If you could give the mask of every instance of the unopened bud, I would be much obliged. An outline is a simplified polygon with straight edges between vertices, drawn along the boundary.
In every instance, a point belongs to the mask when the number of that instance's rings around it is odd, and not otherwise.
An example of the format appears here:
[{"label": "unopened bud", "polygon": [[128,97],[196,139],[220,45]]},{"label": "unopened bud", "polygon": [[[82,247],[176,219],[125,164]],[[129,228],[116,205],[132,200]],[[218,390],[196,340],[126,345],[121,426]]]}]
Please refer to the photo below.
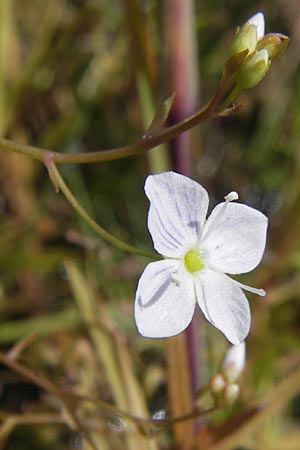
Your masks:
[{"label": "unopened bud", "polygon": [[222,362],[221,367],[222,373],[227,381],[227,382],[231,383],[235,383],[239,377],[244,368],[245,364],[245,342],[240,343],[242,344],[237,345],[233,345],[228,349]]},{"label": "unopened bud", "polygon": [[242,27],[237,29],[237,30],[230,48],[230,52],[229,52],[231,56],[237,54],[246,50],[248,55],[254,52],[256,49],[259,38],[260,40],[264,35],[264,30],[265,28],[264,15],[260,12],[250,18]]},{"label": "unopened bud", "polygon": [[284,53],[287,47],[289,41],[288,37],[279,33],[271,33],[266,35],[259,41],[259,42],[257,46],[257,50],[261,50],[266,49],[268,53],[268,57],[270,61],[274,61],[276,59]]},{"label": "unopened bud", "polygon": [[237,31],[235,35],[232,43],[229,52],[231,56],[242,52],[246,50],[249,55],[254,52],[256,48],[257,42],[257,33],[256,26],[251,24],[246,24],[242,27],[237,29]]},{"label": "unopened bud", "polygon": [[265,23],[264,16],[262,12],[258,12],[249,19],[246,23],[247,24],[255,25],[257,33],[257,38],[258,40],[262,38],[264,36],[265,30]]},{"label": "unopened bud", "polygon": [[220,395],[224,390],[227,384],[226,381],[222,375],[217,373],[211,378],[210,383],[210,389],[212,394],[215,395]]},{"label": "unopened bud", "polygon": [[239,387],[237,384],[230,384],[225,388],[224,395],[224,403],[228,406],[232,405],[237,399],[239,395],[240,392]]},{"label": "unopened bud", "polygon": [[267,72],[269,68],[270,64],[268,57],[268,53],[266,49],[264,49],[254,53],[242,63],[237,72],[235,78],[236,82],[241,89],[246,89],[251,88],[255,86],[260,82]]}]

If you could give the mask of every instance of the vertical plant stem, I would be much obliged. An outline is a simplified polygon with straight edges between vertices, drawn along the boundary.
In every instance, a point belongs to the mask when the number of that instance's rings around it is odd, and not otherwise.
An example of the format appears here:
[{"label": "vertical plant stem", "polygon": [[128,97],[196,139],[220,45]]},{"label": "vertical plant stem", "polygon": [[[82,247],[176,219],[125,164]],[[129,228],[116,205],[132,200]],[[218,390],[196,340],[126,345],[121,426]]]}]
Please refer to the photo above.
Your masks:
[{"label": "vertical plant stem", "polygon": [[[166,40],[168,63],[168,71],[167,76],[169,93],[175,92],[176,94],[173,106],[169,117],[171,125],[181,120],[192,112],[199,108],[199,79],[197,67],[196,42],[194,34],[194,0],[167,0],[166,5]],[[191,148],[193,142],[192,135],[189,131],[180,135],[171,142],[173,168],[190,177],[192,169]],[[200,146],[198,140],[197,145],[198,151]]]},{"label": "vertical plant stem", "polygon": [[[187,353],[186,336],[184,332],[167,340],[168,383],[169,403],[172,417],[177,417],[189,412],[193,409],[192,392],[190,378],[188,351]],[[174,430],[176,445],[181,449],[186,449],[190,448],[193,440],[194,432],[193,420],[179,422],[174,424]]]},{"label": "vertical plant stem", "polygon": [[[199,88],[194,30],[194,0],[167,0],[166,5],[166,41],[168,57],[168,71],[167,78],[170,83],[168,87],[170,93],[175,91],[176,97],[169,118],[171,125],[198,108]],[[197,366],[199,356],[196,343],[198,335],[198,321],[199,317],[195,315],[191,324],[186,331],[169,342],[168,346],[170,407],[174,415],[186,413],[193,408],[193,396],[199,384]],[[185,132],[171,142],[172,169],[190,177],[192,170],[191,148],[193,143],[191,132]],[[177,444],[183,448],[191,448],[195,427],[192,421],[176,424],[174,431]]]},{"label": "vertical plant stem", "polygon": [[[140,101],[144,124],[145,128],[150,124],[155,112],[154,102],[152,93],[149,82],[148,82],[144,72],[141,70],[137,76],[137,83]],[[152,174],[161,172],[169,168],[169,161],[168,148],[166,144],[160,144],[159,146],[155,147],[148,152],[147,157],[148,162],[150,170]]]}]

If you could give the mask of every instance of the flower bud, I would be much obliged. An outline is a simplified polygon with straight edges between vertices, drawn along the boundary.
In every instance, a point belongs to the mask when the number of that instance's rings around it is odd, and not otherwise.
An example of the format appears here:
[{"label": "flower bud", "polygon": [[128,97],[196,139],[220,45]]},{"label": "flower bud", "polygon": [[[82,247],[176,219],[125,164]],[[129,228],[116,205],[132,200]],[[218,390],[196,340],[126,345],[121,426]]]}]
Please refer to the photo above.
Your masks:
[{"label": "flower bud", "polygon": [[242,89],[246,89],[251,88],[257,85],[262,79],[265,75],[268,70],[271,63],[268,58],[268,53],[266,49],[264,49],[254,53],[242,63],[237,72],[235,78],[237,85]]},{"label": "flower bud", "polygon": [[261,39],[257,45],[257,50],[267,49],[268,55],[269,60],[273,61],[283,54],[285,51],[289,41],[288,37],[279,33],[271,33],[266,35]]},{"label": "flower bud", "polygon": [[256,27],[257,35],[257,40],[261,39],[264,35],[265,31],[265,25],[264,16],[262,12],[258,12],[249,19],[246,23],[246,24],[250,24],[255,26]]},{"label": "flower bud", "polygon": [[240,343],[242,344],[236,345],[232,345],[227,351],[221,365],[222,374],[223,374],[227,382],[231,383],[235,383],[239,377],[244,368],[245,364],[245,342]]},{"label": "flower bud", "polygon": [[252,53],[255,51],[257,43],[257,33],[256,26],[251,24],[245,24],[242,28],[238,28],[230,48],[229,52],[231,56],[242,52],[246,50],[248,51],[248,54]]},{"label": "flower bud", "polygon": [[226,380],[225,380],[223,375],[216,373],[211,379],[209,384],[211,393],[214,395],[220,395],[224,390],[226,386]]},{"label": "flower bud", "polygon": [[224,392],[224,404],[228,406],[232,405],[237,399],[239,395],[240,392],[239,387],[237,384],[231,384],[227,386]]},{"label": "flower bud", "polygon": [[260,40],[264,35],[264,27],[265,29],[264,15],[260,12],[253,16],[240,28],[238,28],[230,48],[229,52],[231,56],[244,51],[247,50],[248,55],[254,52],[256,49],[259,38]]}]

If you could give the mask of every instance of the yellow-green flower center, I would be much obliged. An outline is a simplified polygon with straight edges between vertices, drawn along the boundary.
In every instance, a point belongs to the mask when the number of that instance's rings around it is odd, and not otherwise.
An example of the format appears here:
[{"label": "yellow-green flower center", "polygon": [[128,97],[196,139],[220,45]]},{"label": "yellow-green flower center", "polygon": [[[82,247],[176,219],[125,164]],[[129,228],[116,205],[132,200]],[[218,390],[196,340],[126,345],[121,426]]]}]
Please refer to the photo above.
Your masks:
[{"label": "yellow-green flower center", "polygon": [[188,272],[193,273],[202,270],[204,266],[203,262],[199,253],[197,249],[191,249],[185,254],[184,259],[184,263],[185,267]]}]

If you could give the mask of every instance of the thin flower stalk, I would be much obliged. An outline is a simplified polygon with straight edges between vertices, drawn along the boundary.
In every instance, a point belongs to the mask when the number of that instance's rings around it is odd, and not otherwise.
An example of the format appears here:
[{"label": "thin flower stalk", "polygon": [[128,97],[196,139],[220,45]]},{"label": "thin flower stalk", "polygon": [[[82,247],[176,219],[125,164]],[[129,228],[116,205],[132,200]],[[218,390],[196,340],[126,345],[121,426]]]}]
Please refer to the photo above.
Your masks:
[{"label": "thin flower stalk", "polygon": [[50,173],[51,178],[54,179],[64,195],[71,205],[82,218],[85,222],[89,224],[92,229],[102,238],[117,248],[123,251],[148,258],[153,258],[157,259],[161,258],[157,254],[144,250],[137,248],[126,243],[117,238],[109,233],[105,230],[92,219],[82,207],[72,193],[66,184],[56,166],[52,160],[48,164],[48,169]]}]

